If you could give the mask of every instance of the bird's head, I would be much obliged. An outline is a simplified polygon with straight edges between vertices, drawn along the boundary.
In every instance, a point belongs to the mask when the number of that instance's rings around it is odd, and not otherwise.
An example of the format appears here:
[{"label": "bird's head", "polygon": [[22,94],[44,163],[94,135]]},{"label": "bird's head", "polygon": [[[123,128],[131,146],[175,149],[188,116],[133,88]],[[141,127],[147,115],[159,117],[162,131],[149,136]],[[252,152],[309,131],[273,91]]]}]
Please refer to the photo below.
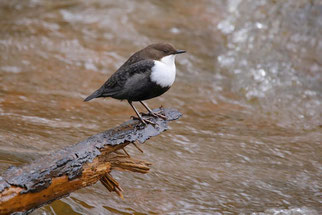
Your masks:
[{"label": "bird's head", "polygon": [[168,56],[173,57],[174,60],[175,55],[184,53],[187,51],[175,49],[174,46],[168,43],[154,43],[156,44],[152,44],[143,49],[145,57],[155,60],[160,60],[163,58]]}]

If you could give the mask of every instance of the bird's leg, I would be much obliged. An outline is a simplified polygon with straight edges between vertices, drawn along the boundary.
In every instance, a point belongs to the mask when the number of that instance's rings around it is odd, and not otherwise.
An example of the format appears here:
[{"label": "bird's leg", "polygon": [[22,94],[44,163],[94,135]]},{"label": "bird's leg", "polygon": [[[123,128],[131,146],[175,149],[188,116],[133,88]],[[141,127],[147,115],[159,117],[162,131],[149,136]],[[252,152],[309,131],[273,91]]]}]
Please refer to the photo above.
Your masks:
[{"label": "bird's leg", "polygon": [[167,120],[167,117],[160,113],[156,113],[151,110],[144,102],[140,101],[139,101],[148,111],[150,115],[153,115],[151,116],[162,118],[162,119]]},{"label": "bird's leg", "polygon": [[[132,108],[135,112],[138,117],[139,120],[145,125],[148,123],[155,125],[155,123],[154,123],[149,120],[143,119],[139,112],[137,110],[132,103],[132,101],[128,101],[129,105],[130,104]],[[134,119],[136,118],[134,117],[133,117]]]}]

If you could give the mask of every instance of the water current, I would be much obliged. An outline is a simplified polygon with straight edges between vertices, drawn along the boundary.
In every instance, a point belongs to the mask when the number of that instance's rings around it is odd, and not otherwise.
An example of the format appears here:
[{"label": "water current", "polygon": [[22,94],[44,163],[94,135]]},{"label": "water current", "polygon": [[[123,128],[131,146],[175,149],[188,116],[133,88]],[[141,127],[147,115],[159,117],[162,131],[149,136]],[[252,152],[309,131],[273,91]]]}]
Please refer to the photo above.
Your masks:
[{"label": "water current", "polygon": [[90,136],[126,121],[133,113],[128,103],[110,99],[98,99],[85,104],[82,100],[105,81],[131,54],[153,42],[169,42],[179,49],[186,49],[187,53],[177,57],[177,77],[173,87],[163,96],[147,101],[151,107],[172,107],[182,111],[183,117],[179,120],[171,123],[168,131],[148,141],[142,147],[144,155],[129,146],[130,155],[152,162],[151,171],[145,175],[120,172],[112,172],[124,190],[125,201],[109,192],[99,183],[75,192],[70,195],[34,211],[32,215],[49,214],[65,215],[74,214],[243,214],[263,215],[322,214],[322,19],[322,0],[316,0],[216,0],[137,1],[79,0],[60,0],[56,1],[36,0],[0,0],[0,173],[4,172],[9,166],[27,164],[38,157],[78,142]]}]

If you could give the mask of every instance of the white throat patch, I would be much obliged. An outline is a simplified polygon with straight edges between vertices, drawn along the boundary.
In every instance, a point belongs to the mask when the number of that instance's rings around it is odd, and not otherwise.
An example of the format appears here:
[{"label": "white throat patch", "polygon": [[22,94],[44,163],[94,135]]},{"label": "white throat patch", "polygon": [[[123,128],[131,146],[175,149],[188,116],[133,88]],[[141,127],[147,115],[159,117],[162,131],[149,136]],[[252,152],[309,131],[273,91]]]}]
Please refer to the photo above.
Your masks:
[{"label": "white throat patch", "polygon": [[152,67],[151,80],[152,81],[156,83],[162,87],[169,87],[174,83],[176,74],[175,57],[175,55],[169,55],[160,59],[160,61],[154,60],[155,65]]}]

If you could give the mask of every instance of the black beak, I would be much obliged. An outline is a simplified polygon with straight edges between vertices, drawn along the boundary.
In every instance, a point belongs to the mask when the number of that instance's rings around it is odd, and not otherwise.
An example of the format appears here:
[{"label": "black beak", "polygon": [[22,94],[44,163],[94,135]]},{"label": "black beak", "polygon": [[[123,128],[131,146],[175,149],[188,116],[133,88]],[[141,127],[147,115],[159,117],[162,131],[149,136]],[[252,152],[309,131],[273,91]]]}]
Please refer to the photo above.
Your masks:
[{"label": "black beak", "polygon": [[187,52],[184,50],[176,50],[175,54],[181,54]]}]

